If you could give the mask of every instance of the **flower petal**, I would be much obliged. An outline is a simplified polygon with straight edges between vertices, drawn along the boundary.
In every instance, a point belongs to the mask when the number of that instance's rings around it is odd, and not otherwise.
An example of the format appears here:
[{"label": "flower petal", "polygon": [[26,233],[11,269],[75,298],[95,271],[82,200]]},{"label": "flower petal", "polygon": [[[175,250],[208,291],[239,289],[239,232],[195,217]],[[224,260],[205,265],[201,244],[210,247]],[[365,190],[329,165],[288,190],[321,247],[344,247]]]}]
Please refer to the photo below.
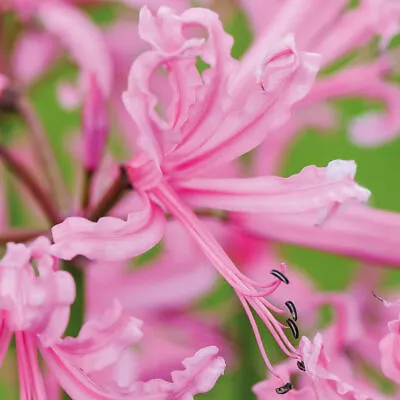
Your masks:
[{"label": "flower petal", "polygon": [[126,221],[112,217],[101,217],[97,223],[78,217],[71,217],[52,228],[52,232],[54,243],[52,247],[52,253],[60,258],[69,260],[80,254],[92,260],[115,261],[128,259],[143,253],[151,248],[160,241],[163,235],[165,222],[164,214],[159,207],[151,203],[147,197],[143,196],[144,207],[139,211],[129,214]]},{"label": "flower petal", "polygon": [[331,162],[325,169],[312,166],[305,167],[299,174],[287,178],[273,177],[260,177],[244,179],[196,179],[179,183],[180,194],[191,206],[222,209],[231,211],[257,213],[286,214],[311,211],[312,210],[328,211],[336,204],[340,204],[349,200],[366,201],[369,196],[369,191],[361,187],[354,182],[355,164],[351,161],[336,160]]},{"label": "flower petal", "polygon": [[314,222],[319,216],[315,213],[293,214],[288,216],[267,214],[249,214],[239,216],[239,223],[244,225],[252,234],[269,239],[295,244],[360,259],[370,263],[380,263],[392,265],[400,265],[400,248],[399,233],[400,219],[398,214],[361,205],[352,205],[348,204],[340,209],[321,227],[315,226]]}]

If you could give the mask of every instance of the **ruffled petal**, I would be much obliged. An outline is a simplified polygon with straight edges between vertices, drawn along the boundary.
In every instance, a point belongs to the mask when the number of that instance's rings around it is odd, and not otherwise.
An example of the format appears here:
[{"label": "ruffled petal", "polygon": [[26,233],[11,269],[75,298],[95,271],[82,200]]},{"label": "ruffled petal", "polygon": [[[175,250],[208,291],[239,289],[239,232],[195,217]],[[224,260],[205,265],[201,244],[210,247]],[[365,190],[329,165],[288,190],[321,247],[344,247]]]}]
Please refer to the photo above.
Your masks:
[{"label": "ruffled petal", "polygon": [[[358,382],[356,379],[353,386],[352,378],[350,376],[350,382],[345,380],[348,378],[347,374],[331,361],[327,355],[324,348],[322,335],[319,332],[311,342],[307,337],[303,337],[300,346],[302,355],[306,369],[307,375],[312,379],[314,388],[318,399],[336,400],[342,398],[350,400],[373,400],[377,399],[376,394],[372,389],[368,392],[368,388],[363,386],[360,380],[360,389],[356,387]],[[339,373],[332,373],[333,367]],[[340,360],[336,359],[336,362],[340,364]]]},{"label": "ruffled petal", "polygon": [[[51,343],[58,339],[63,333],[69,320],[69,307],[75,299],[75,285],[72,277],[68,272],[55,270],[53,258],[47,253],[40,255],[38,239],[31,250],[22,244],[8,244],[7,253],[0,262],[0,308],[6,312],[6,322],[9,329],[19,331],[27,331],[42,337],[43,342]],[[30,261],[32,254],[37,256],[37,268],[38,276],[36,276]]]},{"label": "ruffled petal", "polygon": [[354,182],[355,164],[351,161],[336,160],[331,162],[325,169],[312,166],[305,167],[299,174],[287,178],[273,177],[262,177],[243,179],[196,179],[179,183],[179,191],[181,196],[191,205],[195,207],[207,207],[239,212],[282,214],[305,212],[313,210],[320,210],[321,216],[324,211],[328,212],[334,205],[344,203],[350,200],[363,202],[367,200],[370,192]]},{"label": "ruffled petal", "polygon": [[314,105],[323,101],[342,97],[361,96],[380,101],[385,105],[386,110],[378,112],[371,112],[355,119],[350,126],[350,130],[351,138],[358,144],[366,146],[373,146],[392,139],[400,132],[400,117],[397,111],[400,107],[400,92],[396,85],[388,83],[385,79],[385,73],[390,69],[390,64],[386,59],[381,59],[376,62],[368,64],[348,68],[330,77],[321,80],[317,82],[310,94],[303,102],[301,106]]},{"label": "ruffled petal", "polygon": [[399,353],[400,345],[400,320],[394,320],[389,323],[389,333],[381,340],[379,344],[379,348],[381,355],[381,367],[384,374],[390,379],[397,383],[400,383],[400,351]]},{"label": "ruffled petal", "polygon": [[101,217],[97,223],[78,217],[71,217],[52,228],[52,232],[54,243],[52,247],[52,253],[62,259],[70,260],[76,256],[81,255],[93,260],[112,261],[125,260],[146,252],[160,241],[163,235],[165,222],[164,214],[159,207],[151,203],[147,197],[142,197],[145,206],[139,211],[129,214],[126,221],[112,217]]},{"label": "ruffled petal", "polygon": [[222,358],[218,356],[218,348],[211,346],[200,350],[193,356],[182,361],[185,368],[183,371],[176,371],[171,373],[172,382],[168,382],[161,380],[152,380],[143,384],[139,384],[137,388],[138,393],[148,393],[159,394],[163,398],[167,398],[170,400],[179,400],[177,399],[193,400],[196,394],[205,393],[211,390],[220,376],[224,373],[225,367],[225,362]]},{"label": "ruffled petal", "polygon": [[[319,67],[319,58],[317,54],[301,52],[296,49],[293,37],[289,35],[273,46],[267,54],[261,52],[265,57],[250,58],[254,63],[251,70],[246,63],[240,66],[236,74],[232,73],[226,92],[224,113],[220,117],[212,135],[203,145],[195,149],[183,159],[175,161],[174,170],[169,173],[177,178],[186,178],[191,175],[197,175],[232,160],[253,149],[263,141],[269,131],[276,129],[283,125],[289,117],[293,104],[301,100],[309,91],[313,83]],[[248,72],[248,77],[240,78],[243,69]],[[170,167],[167,162],[165,170],[169,171]]]},{"label": "ruffled petal", "polygon": [[[142,322],[134,318],[125,316],[122,312],[122,308],[118,303],[114,303],[113,307],[105,312],[101,318],[87,322],[82,328],[77,338],[66,338],[49,347],[39,343],[40,352],[61,386],[73,398],[86,399],[118,399],[129,398],[127,389],[133,378],[128,365],[124,356],[128,348],[141,339],[142,335],[141,328]],[[121,368],[122,362],[126,368]],[[128,383],[125,378],[128,374]]]}]

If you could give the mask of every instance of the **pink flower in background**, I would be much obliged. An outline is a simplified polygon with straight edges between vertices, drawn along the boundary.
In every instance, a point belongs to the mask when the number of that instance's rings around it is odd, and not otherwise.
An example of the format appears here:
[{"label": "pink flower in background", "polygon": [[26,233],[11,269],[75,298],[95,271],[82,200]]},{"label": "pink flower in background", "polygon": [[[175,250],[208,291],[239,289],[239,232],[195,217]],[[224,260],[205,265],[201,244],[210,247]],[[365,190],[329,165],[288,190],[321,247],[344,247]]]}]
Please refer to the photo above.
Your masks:
[{"label": "pink flower in background", "polygon": [[[349,9],[347,0],[329,0],[325,2],[318,0],[307,0],[302,2],[300,7],[296,0],[268,0],[261,2],[257,0],[246,0],[241,2],[249,16],[257,36],[262,34],[264,28],[268,25],[270,30],[280,31],[281,36],[294,31],[299,48],[321,53],[321,68],[330,66],[352,52],[358,52],[368,45],[377,34],[381,36],[380,48],[384,49],[394,35],[399,32],[400,5],[394,0],[361,0],[358,6]],[[334,72],[320,77],[305,100],[297,105],[294,119],[301,120],[305,111],[310,108],[314,110],[322,105],[327,106],[328,101],[336,98],[354,96],[379,100],[385,104],[386,112],[374,112],[357,118],[350,127],[351,138],[358,143],[370,146],[390,140],[400,131],[400,118],[396,111],[399,106],[399,89],[385,79],[395,60],[391,63],[389,55],[385,53],[375,61],[361,62],[356,58],[349,65]],[[324,123],[329,125],[332,118],[327,114]],[[300,132],[300,126],[292,135]]]}]

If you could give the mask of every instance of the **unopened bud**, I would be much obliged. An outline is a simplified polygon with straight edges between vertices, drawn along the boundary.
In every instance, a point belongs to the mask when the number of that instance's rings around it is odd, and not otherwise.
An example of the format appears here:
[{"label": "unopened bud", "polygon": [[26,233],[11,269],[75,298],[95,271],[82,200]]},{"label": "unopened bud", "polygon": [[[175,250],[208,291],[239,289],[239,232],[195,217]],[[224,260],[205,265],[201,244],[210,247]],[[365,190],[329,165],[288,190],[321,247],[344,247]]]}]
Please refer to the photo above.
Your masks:
[{"label": "unopened bud", "polygon": [[83,111],[83,123],[84,145],[84,167],[89,171],[94,171],[98,166],[101,160],[108,133],[109,129],[109,122],[108,113],[106,105],[106,101],[97,80],[96,76],[93,74],[90,79],[89,85],[84,104]]}]

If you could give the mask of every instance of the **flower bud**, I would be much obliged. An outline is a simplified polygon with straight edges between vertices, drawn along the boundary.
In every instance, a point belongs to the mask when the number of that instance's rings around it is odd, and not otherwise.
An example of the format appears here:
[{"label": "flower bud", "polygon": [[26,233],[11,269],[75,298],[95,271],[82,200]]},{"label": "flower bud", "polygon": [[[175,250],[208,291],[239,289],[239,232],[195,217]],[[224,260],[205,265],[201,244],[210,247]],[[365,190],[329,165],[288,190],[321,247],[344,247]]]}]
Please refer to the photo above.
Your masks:
[{"label": "flower bud", "polygon": [[93,171],[99,166],[109,130],[109,124],[108,113],[105,99],[97,80],[96,75],[92,74],[89,83],[83,109],[83,121],[84,143],[84,167],[89,171]]}]

